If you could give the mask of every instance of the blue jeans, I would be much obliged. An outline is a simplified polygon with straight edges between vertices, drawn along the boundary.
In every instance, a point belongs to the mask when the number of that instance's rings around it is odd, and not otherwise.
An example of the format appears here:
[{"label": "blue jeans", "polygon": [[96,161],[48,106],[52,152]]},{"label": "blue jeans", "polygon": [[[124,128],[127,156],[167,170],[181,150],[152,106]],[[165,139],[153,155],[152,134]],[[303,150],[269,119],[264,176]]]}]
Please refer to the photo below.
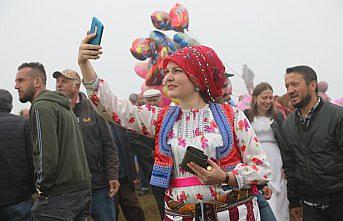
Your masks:
[{"label": "blue jeans", "polygon": [[92,192],[91,213],[92,218],[96,221],[115,221],[116,219],[115,212],[114,199],[108,196],[109,188],[102,188],[104,189],[94,190]]},{"label": "blue jeans", "polygon": [[263,196],[262,193],[258,192],[260,193],[257,196],[257,201],[260,213],[261,219],[261,221],[276,221],[276,219],[267,201]]},{"label": "blue jeans", "polygon": [[31,213],[32,201],[31,197],[25,201],[22,201],[18,203],[0,208],[0,221],[31,221]]}]

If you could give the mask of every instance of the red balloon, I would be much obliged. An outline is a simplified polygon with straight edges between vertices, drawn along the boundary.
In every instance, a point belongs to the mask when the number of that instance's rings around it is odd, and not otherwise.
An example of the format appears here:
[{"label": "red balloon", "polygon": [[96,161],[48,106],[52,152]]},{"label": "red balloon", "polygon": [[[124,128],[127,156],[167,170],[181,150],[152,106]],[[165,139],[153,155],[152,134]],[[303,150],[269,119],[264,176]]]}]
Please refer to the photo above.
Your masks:
[{"label": "red balloon", "polygon": [[183,30],[188,28],[189,22],[189,15],[187,10],[183,5],[176,3],[176,4],[170,11],[169,15],[171,22],[171,26],[174,30],[179,32],[183,32]]},{"label": "red balloon", "polygon": [[145,79],[146,79],[146,85],[151,86],[157,85],[161,85],[164,77],[164,72],[162,64],[163,58],[160,56],[156,57],[158,58],[150,59],[148,67],[148,72]]}]

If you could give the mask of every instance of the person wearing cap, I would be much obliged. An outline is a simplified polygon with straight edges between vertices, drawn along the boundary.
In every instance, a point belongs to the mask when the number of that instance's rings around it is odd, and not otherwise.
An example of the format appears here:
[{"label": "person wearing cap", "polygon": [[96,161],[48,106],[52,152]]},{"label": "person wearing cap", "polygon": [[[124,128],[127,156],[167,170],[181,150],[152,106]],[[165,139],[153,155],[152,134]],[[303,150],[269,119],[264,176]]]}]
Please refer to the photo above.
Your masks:
[{"label": "person wearing cap", "polygon": [[[266,183],[270,178],[271,169],[266,156],[254,132],[242,111],[227,104],[220,104],[216,102],[222,97],[222,89],[225,79],[225,67],[213,49],[202,45],[183,48],[168,56],[162,61],[165,72],[164,82],[168,89],[168,96],[179,101],[179,106],[167,106],[163,108],[153,107],[137,107],[126,101],[119,100],[110,90],[105,80],[99,78],[92,67],[89,59],[98,59],[101,53],[101,46],[87,44],[96,34],[89,34],[82,41],[79,51],[78,61],[83,77],[83,83],[96,109],[104,117],[112,116],[118,122],[125,127],[155,138],[155,160],[150,183],[155,186],[167,189],[165,193],[165,213],[164,220],[168,221],[176,219],[181,220],[260,220],[256,198],[253,194],[256,190],[256,184]],[[186,164],[195,174],[186,171],[181,163],[186,152],[187,146],[192,146],[208,156],[207,165],[203,168],[193,162]]]},{"label": "person wearing cap", "polygon": [[33,220],[43,221],[50,220],[84,220],[88,215],[90,206],[91,192],[91,177],[88,166],[80,129],[76,118],[70,107],[70,102],[66,96],[58,92],[46,90],[46,73],[43,65],[37,62],[31,62],[19,65],[15,80],[15,88],[18,92],[20,101],[24,103],[28,101],[31,102],[30,115],[30,124],[33,146],[33,158],[35,185],[38,199],[35,202],[31,210]]},{"label": "person wearing cap", "polygon": [[79,122],[88,164],[92,177],[92,189],[91,214],[92,218],[96,221],[115,221],[115,210],[113,197],[118,191],[120,186],[118,181],[119,165],[117,150],[114,143],[108,123],[95,112],[85,94],[80,91],[81,80],[77,72],[73,70],[67,69],[63,71],[57,71],[53,73],[53,76],[56,80],[56,90],[66,96],[71,100],[70,105]]},{"label": "person wearing cap", "polygon": [[143,95],[145,103],[145,104],[154,106],[158,107],[159,105],[160,100],[161,102],[161,92],[159,90],[155,89],[149,89],[145,91],[144,90]]}]

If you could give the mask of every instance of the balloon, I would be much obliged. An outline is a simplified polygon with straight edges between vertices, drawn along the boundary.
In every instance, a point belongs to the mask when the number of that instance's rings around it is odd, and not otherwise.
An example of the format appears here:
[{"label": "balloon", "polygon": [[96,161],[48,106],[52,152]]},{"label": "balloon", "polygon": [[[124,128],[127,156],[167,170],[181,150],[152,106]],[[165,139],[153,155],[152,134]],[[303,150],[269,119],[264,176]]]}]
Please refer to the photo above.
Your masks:
[{"label": "balloon", "polygon": [[130,49],[131,52],[134,57],[139,60],[145,60],[148,58],[153,56],[156,50],[155,49],[154,42],[152,39],[148,38],[139,38],[135,40],[134,40]]},{"label": "balloon", "polygon": [[145,79],[146,76],[148,72],[148,63],[146,62],[141,62],[136,64],[134,69],[137,75],[142,78]]},{"label": "balloon", "polygon": [[164,77],[164,71],[162,67],[162,62],[163,58],[159,56],[155,58],[151,58],[148,64],[148,72],[145,79],[146,79],[146,85],[150,86],[157,85],[161,85]]},{"label": "balloon", "polygon": [[176,33],[173,37],[174,42],[175,42],[181,46],[181,48],[188,46],[190,46],[201,45],[198,42],[187,34],[183,33]]},{"label": "balloon", "polygon": [[176,51],[176,48],[172,40],[163,33],[159,31],[152,31],[150,34],[150,38],[154,40],[155,44],[155,48],[158,50],[162,48],[163,47],[168,47],[169,51],[174,52]]},{"label": "balloon", "polygon": [[156,12],[152,13],[151,18],[153,24],[155,28],[166,31],[167,30],[171,30],[170,18],[168,13],[161,11],[154,11]]},{"label": "balloon", "polygon": [[179,32],[183,32],[183,30],[188,28],[189,22],[189,17],[187,9],[182,5],[177,3],[176,4],[170,11],[169,15],[171,22],[171,26],[174,30]]},{"label": "balloon", "polygon": [[147,70],[148,68],[148,72],[145,78],[146,80],[146,84],[150,86],[155,85],[161,85],[164,77],[165,76],[163,66],[163,59],[170,53],[167,47],[163,47],[159,52],[158,55],[153,57],[149,60]]},{"label": "balloon", "polygon": [[160,50],[159,55],[161,58],[165,58],[166,56],[170,54],[168,47],[164,47]]}]

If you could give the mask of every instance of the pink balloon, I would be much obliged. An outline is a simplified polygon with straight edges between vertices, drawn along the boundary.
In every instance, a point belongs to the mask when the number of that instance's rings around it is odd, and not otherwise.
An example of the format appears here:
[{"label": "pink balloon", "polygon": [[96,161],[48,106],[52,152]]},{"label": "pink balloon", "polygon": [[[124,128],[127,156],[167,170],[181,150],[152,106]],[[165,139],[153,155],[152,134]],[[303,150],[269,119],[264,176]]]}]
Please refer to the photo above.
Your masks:
[{"label": "pink balloon", "polygon": [[134,69],[137,75],[142,78],[145,79],[146,76],[148,72],[148,63],[146,62],[141,62],[136,64]]}]

